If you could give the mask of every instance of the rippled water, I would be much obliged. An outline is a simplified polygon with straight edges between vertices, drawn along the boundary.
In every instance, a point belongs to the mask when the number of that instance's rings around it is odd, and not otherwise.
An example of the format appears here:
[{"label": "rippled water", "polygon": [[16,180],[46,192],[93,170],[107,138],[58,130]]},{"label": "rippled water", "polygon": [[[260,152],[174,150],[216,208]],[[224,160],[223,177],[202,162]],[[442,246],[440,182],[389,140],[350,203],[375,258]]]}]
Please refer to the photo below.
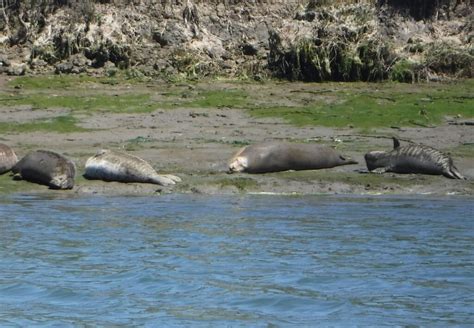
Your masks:
[{"label": "rippled water", "polygon": [[250,196],[211,197],[207,196],[169,195],[156,197],[63,197],[15,196],[0,200],[0,326],[177,326],[240,326],[253,327],[282,326],[381,326],[385,325],[474,326],[474,234],[472,198],[354,197],[318,196],[308,197]]}]

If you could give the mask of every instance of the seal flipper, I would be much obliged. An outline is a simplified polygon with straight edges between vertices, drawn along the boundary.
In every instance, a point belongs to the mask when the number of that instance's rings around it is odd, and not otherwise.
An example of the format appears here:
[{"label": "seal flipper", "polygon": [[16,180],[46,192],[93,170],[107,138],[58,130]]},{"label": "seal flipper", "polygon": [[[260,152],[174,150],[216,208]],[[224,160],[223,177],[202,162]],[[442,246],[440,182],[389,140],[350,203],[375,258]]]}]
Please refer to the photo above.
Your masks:
[{"label": "seal flipper", "polygon": [[166,175],[162,175],[162,176],[170,179],[174,181],[175,182],[180,182],[183,180],[179,177],[174,175],[168,174],[164,174]]},{"label": "seal flipper", "polygon": [[163,175],[157,174],[155,175],[149,179],[149,182],[152,183],[164,186],[171,185],[175,185],[177,181],[176,181],[172,178],[166,175]]},{"label": "seal flipper", "polygon": [[452,179],[458,179],[465,180],[467,179],[463,176],[462,175],[454,165],[451,165],[450,169],[443,172],[443,174],[444,176]]},{"label": "seal flipper", "polygon": [[382,174],[388,172],[390,172],[388,168],[384,167],[378,167],[380,168],[376,168],[370,171],[369,172],[377,174]]},{"label": "seal flipper", "polygon": [[12,175],[12,179],[15,181],[19,181],[23,180],[23,179],[20,173],[16,172],[18,173],[13,173]]},{"label": "seal flipper", "polygon": [[400,142],[396,137],[392,137],[393,141],[393,149],[398,149],[400,146]]},{"label": "seal flipper", "polygon": [[345,164],[349,165],[350,164],[359,164],[358,162],[350,158],[347,158],[342,155],[339,155],[339,157],[344,163]]}]

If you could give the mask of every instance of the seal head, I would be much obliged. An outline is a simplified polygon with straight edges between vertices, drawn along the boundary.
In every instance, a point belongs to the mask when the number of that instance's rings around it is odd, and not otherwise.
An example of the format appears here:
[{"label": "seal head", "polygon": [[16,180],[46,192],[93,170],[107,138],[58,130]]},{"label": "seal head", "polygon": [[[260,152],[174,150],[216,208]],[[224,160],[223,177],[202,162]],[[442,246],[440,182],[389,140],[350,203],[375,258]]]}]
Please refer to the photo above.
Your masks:
[{"label": "seal head", "polygon": [[388,167],[390,164],[390,156],[388,152],[384,151],[372,151],[370,152],[365,154],[364,156],[368,170],[371,171],[381,167]]},{"label": "seal head", "polygon": [[12,148],[5,144],[0,143],[0,174],[3,174],[11,170],[14,165],[18,162],[18,159],[15,153]]}]

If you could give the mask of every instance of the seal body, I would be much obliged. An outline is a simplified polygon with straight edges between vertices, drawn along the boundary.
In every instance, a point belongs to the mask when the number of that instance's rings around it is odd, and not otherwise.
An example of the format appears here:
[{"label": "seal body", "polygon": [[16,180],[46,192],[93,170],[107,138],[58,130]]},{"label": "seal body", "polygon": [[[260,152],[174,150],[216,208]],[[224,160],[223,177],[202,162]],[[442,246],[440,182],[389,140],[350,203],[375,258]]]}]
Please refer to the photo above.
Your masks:
[{"label": "seal body", "polygon": [[0,143],[0,174],[3,174],[11,170],[14,165],[18,162],[18,159],[15,153],[12,148],[5,144]]},{"label": "seal body", "polygon": [[29,153],[18,162],[12,169],[16,176],[27,181],[33,182],[49,186],[52,189],[72,189],[74,185],[75,170],[75,166],[73,162],[65,157],[52,151],[42,150],[38,150]]},{"label": "seal body", "polygon": [[314,144],[300,144],[272,142],[251,145],[243,148],[232,157],[228,165],[228,172],[266,173],[290,170],[309,170],[327,168],[331,168],[336,166],[352,164],[357,164],[357,162],[350,159],[346,158],[330,147]]},{"label": "seal body", "polygon": [[88,159],[85,165],[85,172],[84,177],[88,179],[97,179],[107,181],[130,182],[150,183],[162,185],[172,185],[182,180],[178,177],[173,175],[160,175],[155,170],[148,162],[138,157],[125,153],[109,150],[100,150],[93,156]]},{"label": "seal body", "polygon": [[380,173],[386,172],[403,173],[415,173],[437,175],[443,175],[446,177],[454,179],[465,179],[454,165],[452,159],[447,155],[434,148],[428,146],[417,144],[411,144],[404,146],[400,146],[399,139],[393,138],[394,146],[393,150],[388,152],[384,151],[373,151],[365,154],[365,160],[369,171],[374,171]]}]

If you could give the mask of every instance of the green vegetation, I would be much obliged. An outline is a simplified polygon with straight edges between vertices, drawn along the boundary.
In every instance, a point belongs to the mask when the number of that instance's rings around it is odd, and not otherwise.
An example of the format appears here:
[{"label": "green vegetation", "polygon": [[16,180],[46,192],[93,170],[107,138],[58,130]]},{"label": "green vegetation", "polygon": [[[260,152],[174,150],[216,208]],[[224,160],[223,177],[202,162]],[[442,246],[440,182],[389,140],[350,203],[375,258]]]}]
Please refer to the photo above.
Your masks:
[{"label": "green vegetation", "polygon": [[390,79],[393,81],[401,82],[405,82],[412,83],[417,81],[416,75],[415,74],[416,68],[416,64],[408,60],[404,59],[402,59],[395,63],[392,68],[390,75]]},{"label": "green vegetation", "polygon": [[187,107],[206,108],[219,108],[223,107],[236,108],[247,108],[251,105],[248,100],[249,95],[243,90],[232,89],[230,90],[219,90],[203,91],[198,93],[195,99],[189,102],[184,102],[183,105]]},{"label": "green vegetation", "polygon": [[465,143],[467,144],[462,144],[457,147],[450,149],[449,152],[453,157],[469,157],[473,156],[474,152],[474,143]]},{"label": "green vegetation", "polygon": [[299,107],[286,107],[278,106],[267,108],[263,107],[251,109],[251,114],[258,117],[281,117],[296,125],[314,125],[338,127],[344,127],[349,126],[366,129],[374,127],[409,126],[429,126],[440,123],[445,116],[474,117],[474,96],[472,92],[474,85],[474,80],[468,80],[463,83],[448,84],[410,85],[400,85],[395,83],[367,85],[367,89],[350,88],[351,84],[347,85],[348,89],[341,88],[333,92],[339,101],[327,103],[316,101],[311,104]]},{"label": "green vegetation", "polygon": [[29,77],[25,76],[16,78],[8,83],[9,87],[17,88],[32,89],[51,89],[56,90],[60,89],[77,88],[88,83],[97,82],[101,82],[106,81],[106,78],[98,78],[92,77],[85,75],[50,75],[48,76],[43,76]]},{"label": "green vegetation", "polygon": [[147,79],[142,76],[141,73],[133,69],[128,69],[126,70],[110,70],[107,77],[95,77],[82,74],[58,75],[32,76],[24,76],[18,77],[7,84],[10,88],[32,90],[39,90],[43,89],[48,90],[55,90],[80,89],[82,90],[90,88],[94,84],[104,85],[133,84],[147,81]]},{"label": "green vegetation", "polygon": [[[17,92],[0,95],[0,106],[7,107],[29,105],[34,109],[66,108],[72,110],[91,114],[102,111],[116,113],[145,113],[160,109],[198,108],[202,109],[235,108],[246,110],[251,116],[282,118],[293,124],[335,127],[353,127],[367,131],[379,127],[431,126],[441,123],[446,116],[472,118],[474,105],[474,79],[450,83],[413,84],[393,83],[276,83],[271,81],[255,84],[232,82],[205,81],[193,84],[148,84],[138,83],[127,89],[126,93],[122,92],[124,86],[107,85],[101,84],[99,88],[94,84],[96,80],[81,76],[55,77],[23,77],[13,81],[11,85],[22,85],[25,90],[21,89]],[[60,132],[77,131],[76,120],[71,116],[31,123],[0,125],[1,131],[27,131],[37,129],[46,129]],[[59,91],[53,96],[49,90],[51,85],[63,85],[71,89]],[[195,116],[206,116],[209,114],[203,111]],[[401,78],[405,67],[400,64]]]},{"label": "green vegetation", "polygon": [[52,119],[47,119],[35,120],[34,122],[18,123],[12,123],[0,122],[0,134],[13,133],[23,133],[35,131],[44,131],[61,133],[82,132],[87,130],[76,125],[77,121],[74,117],[70,116],[60,116]]},{"label": "green vegetation", "polygon": [[28,94],[0,96],[0,105],[8,107],[23,105],[31,105],[33,109],[60,108],[66,108],[78,111],[104,111],[120,113],[123,112],[137,112],[135,113],[151,112],[156,108],[150,100],[150,94],[120,94],[112,95],[96,94],[72,95],[68,94],[64,95],[52,95],[48,93],[38,92],[39,93]]},{"label": "green vegetation", "polygon": [[287,51],[281,51],[281,41],[278,36],[274,35],[271,39],[271,49],[269,63],[270,68],[273,70],[277,77],[284,78],[291,80],[314,81],[318,82],[325,81],[381,81],[386,79],[389,65],[392,60],[393,60],[388,45],[380,41],[372,40],[361,42],[357,47],[353,47],[342,41],[321,43],[313,40],[302,40],[295,44]]},{"label": "green vegetation", "polygon": [[223,178],[216,181],[214,182],[222,188],[232,186],[236,187],[239,191],[247,191],[251,189],[255,189],[257,185],[257,181],[251,178],[238,177],[234,178]]},{"label": "green vegetation", "polygon": [[433,44],[428,47],[426,57],[426,66],[435,72],[445,74],[450,74],[459,77],[472,77],[474,58],[474,48],[472,47],[465,49],[456,47],[446,42],[439,43]]},{"label": "green vegetation", "polygon": [[[349,1],[309,0],[306,9],[297,13],[296,19],[313,22],[313,32],[290,38],[276,31],[270,31],[269,39],[268,68],[278,78],[311,82],[332,81],[365,81],[376,82],[383,81],[416,82],[428,80],[433,76],[463,78],[472,78],[474,51],[466,42],[444,42],[437,39],[432,42],[425,41],[421,38],[409,39],[401,52],[400,45],[401,38],[387,38],[374,27],[373,21],[383,21],[388,28],[391,23],[397,24],[397,12],[404,17],[412,17],[418,20],[436,20],[442,17],[452,18],[452,13],[460,9],[461,4],[468,6],[469,1],[439,0],[403,0]],[[469,33],[468,29],[460,28],[455,33]]]},{"label": "green vegetation", "polygon": [[48,188],[42,185],[36,184],[21,180],[19,181],[14,181],[10,173],[6,173],[0,176],[0,195],[5,194],[14,194],[22,192],[32,192]]}]

